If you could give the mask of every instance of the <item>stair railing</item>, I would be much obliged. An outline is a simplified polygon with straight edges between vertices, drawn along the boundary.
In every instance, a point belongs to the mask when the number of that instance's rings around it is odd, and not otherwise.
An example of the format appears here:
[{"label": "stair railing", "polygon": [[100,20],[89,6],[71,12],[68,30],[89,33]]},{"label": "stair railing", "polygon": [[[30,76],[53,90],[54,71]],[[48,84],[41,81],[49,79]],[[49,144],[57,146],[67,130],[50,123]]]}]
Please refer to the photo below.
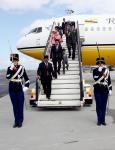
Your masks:
[{"label": "stair railing", "polygon": [[80,75],[80,100],[82,101],[84,96],[84,92],[83,81],[82,68],[82,62],[81,57],[82,59],[81,50],[81,43],[80,38],[79,25],[77,20],[77,40],[78,44],[77,42],[78,46],[78,59],[79,63]]}]

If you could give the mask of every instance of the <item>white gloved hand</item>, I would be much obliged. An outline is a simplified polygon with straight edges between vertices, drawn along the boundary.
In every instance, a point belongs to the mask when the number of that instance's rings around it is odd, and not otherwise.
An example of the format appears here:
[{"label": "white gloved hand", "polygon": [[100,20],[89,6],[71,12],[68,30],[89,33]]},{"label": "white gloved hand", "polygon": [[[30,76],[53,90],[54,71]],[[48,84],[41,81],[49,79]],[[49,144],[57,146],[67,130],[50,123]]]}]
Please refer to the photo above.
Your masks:
[{"label": "white gloved hand", "polygon": [[84,101],[80,101],[81,108],[82,107],[84,106]]},{"label": "white gloved hand", "polygon": [[38,80],[40,80],[40,76],[39,75],[35,78]]},{"label": "white gloved hand", "polygon": [[112,93],[112,90],[109,90],[109,95],[113,94]]},{"label": "white gloved hand", "polygon": [[23,92],[26,92],[28,89],[28,87],[23,87]]},{"label": "white gloved hand", "polygon": [[10,70],[13,70],[14,66],[13,62],[10,67]]},{"label": "white gloved hand", "polygon": [[103,68],[103,67],[100,66],[98,69],[99,72],[101,72]]}]

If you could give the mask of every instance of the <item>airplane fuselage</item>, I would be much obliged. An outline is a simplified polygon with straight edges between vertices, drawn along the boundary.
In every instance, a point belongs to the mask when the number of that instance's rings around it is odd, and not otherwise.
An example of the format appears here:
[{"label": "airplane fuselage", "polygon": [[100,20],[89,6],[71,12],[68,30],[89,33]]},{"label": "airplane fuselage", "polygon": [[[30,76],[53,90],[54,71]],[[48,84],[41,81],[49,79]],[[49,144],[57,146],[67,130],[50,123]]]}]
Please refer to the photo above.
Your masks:
[{"label": "airplane fuselage", "polygon": [[[17,48],[19,51],[34,58],[38,59],[42,59],[44,54],[44,52],[49,35],[53,22],[58,23],[59,21],[61,25],[63,19],[64,17],[66,21],[73,21],[77,22],[78,20],[79,26],[80,36],[83,40],[81,49],[82,59],[82,64],[85,65],[95,65],[95,61],[98,56],[99,58],[99,53],[101,57],[104,57],[106,64],[111,65],[115,65],[115,60],[114,62],[115,56],[115,16],[111,16],[107,15],[99,16],[94,15],[90,16],[83,15],[79,16],[67,16],[59,18],[55,18],[49,21],[49,24],[45,25],[43,23],[40,27],[40,24],[31,30],[27,35],[23,37],[18,41]],[[97,49],[97,43],[98,45],[99,51]]]}]

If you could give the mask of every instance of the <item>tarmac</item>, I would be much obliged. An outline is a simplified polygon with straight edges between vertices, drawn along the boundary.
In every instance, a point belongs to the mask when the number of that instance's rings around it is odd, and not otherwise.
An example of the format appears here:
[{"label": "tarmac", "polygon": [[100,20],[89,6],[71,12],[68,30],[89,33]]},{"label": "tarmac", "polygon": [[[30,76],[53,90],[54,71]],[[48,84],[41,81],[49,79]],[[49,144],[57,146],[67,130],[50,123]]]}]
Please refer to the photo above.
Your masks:
[{"label": "tarmac", "polygon": [[[12,128],[13,123],[13,119],[12,106],[8,94],[0,99],[0,137],[1,135],[0,142],[0,150],[78,150],[76,149],[83,150],[115,150],[115,113],[115,82],[114,80],[115,72],[112,72],[111,76],[112,80],[113,90],[112,94],[109,99],[109,111],[106,117],[107,126],[97,126],[96,123],[95,100],[94,100],[92,105],[90,106],[81,107],[81,109],[45,109],[31,108],[29,105],[28,96],[26,93],[25,113],[24,111],[25,116],[24,123],[22,128]],[[84,77],[88,82],[92,84],[92,74],[88,72],[89,73],[84,73]]]}]

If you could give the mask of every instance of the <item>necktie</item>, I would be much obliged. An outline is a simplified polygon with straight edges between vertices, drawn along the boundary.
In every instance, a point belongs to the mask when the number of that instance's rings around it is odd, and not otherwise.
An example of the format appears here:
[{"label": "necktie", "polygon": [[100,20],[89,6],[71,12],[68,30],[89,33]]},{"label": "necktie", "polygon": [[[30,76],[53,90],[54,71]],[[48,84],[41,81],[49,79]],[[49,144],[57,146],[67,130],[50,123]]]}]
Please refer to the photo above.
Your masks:
[{"label": "necktie", "polygon": [[46,67],[46,71],[47,77],[49,75],[48,70],[48,63],[45,63]]}]

